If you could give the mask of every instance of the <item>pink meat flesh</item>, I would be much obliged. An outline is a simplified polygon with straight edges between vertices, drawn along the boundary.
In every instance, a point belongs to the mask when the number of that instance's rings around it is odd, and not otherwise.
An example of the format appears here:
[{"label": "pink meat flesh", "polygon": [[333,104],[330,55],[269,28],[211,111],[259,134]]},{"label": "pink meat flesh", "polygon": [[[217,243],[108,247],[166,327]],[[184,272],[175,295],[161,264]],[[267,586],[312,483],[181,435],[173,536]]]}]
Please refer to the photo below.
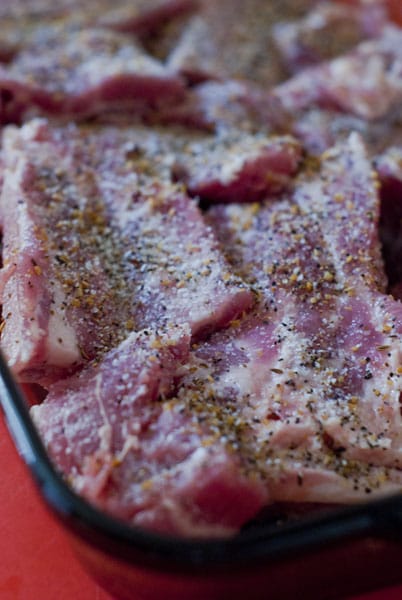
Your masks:
[{"label": "pink meat flesh", "polygon": [[134,33],[144,38],[170,23],[193,12],[197,8],[198,0],[88,0],[84,3],[74,0],[60,0],[53,2],[46,0],[10,1],[2,1],[0,8],[0,60],[9,60],[31,42],[46,33],[47,29],[62,23],[67,30],[71,25],[82,27],[90,27],[99,26],[120,31]]},{"label": "pink meat flesh", "polygon": [[155,166],[154,171],[155,177],[169,181],[173,179],[184,184],[188,193],[208,202],[221,202],[240,201],[252,202],[277,194],[290,186],[302,160],[302,149],[300,144],[294,137],[273,135],[266,133],[254,133],[225,124],[216,128],[216,133],[178,127],[147,127],[139,124],[133,127],[131,120],[125,115],[114,115],[114,125],[121,131],[125,130],[136,150],[132,155],[137,154],[136,158],[139,165],[151,160]]},{"label": "pink meat flesh", "polygon": [[147,330],[131,334],[122,344],[105,356],[101,363],[86,368],[79,374],[52,386],[45,402],[31,410],[51,455],[76,490],[105,510],[138,526],[183,536],[212,537],[232,534],[259,510],[267,500],[265,490],[258,480],[248,477],[240,456],[235,455],[207,423],[203,427],[180,401],[157,401],[169,395],[176,371],[188,353],[190,335],[179,328],[174,328],[161,337]]},{"label": "pink meat flesh", "polygon": [[131,330],[169,327],[171,323],[188,323],[195,339],[224,326],[250,306],[254,297],[244,284],[232,274],[198,208],[177,186],[155,179],[153,171],[162,172],[157,163],[143,161],[141,152],[130,139],[112,128],[99,133],[71,127],[53,130],[44,121],[33,121],[19,130],[8,128],[5,137],[5,165],[0,214],[4,229],[1,282],[4,324],[2,335],[2,346],[11,365],[21,380],[38,382],[44,385],[89,359],[104,353],[126,337]]},{"label": "pink meat flesh", "polygon": [[2,234],[2,265],[0,270],[1,348],[17,379],[45,387],[43,402],[31,411],[52,461],[74,490],[99,508],[133,526],[189,538],[227,537],[234,535],[266,506],[289,502],[317,504],[350,503],[402,491],[402,201],[402,30],[388,22],[383,3],[242,0],[59,0],[5,0],[0,3],[0,125],[3,129],[0,162],[0,227]]},{"label": "pink meat flesh", "polygon": [[401,30],[388,26],[377,39],[361,44],[354,50],[342,57],[305,71],[276,88],[272,95],[288,113],[290,125],[288,129],[311,154],[318,155],[334,144],[346,139],[351,131],[358,131],[364,139],[381,183],[382,213],[380,228],[387,273],[391,290],[397,297],[401,297],[400,240],[400,198],[402,187],[401,153],[402,139],[400,100],[402,87],[401,82]]},{"label": "pink meat flesh", "polygon": [[211,403],[230,401],[234,440],[266,480],[270,498],[281,501],[290,500],[328,502],[332,500],[350,502],[375,494],[396,491],[401,485],[400,464],[402,459],[400,397],[401,389],[400,339],[402,304],[385,294],[378,236],[379,201],[370,166],[359,139],[353,135],[346,145],[328,152],[319,169],[300,178],[293,194],[277,203],[251,207],[237,205],[211,208],[209,217],[235,270],[254,286],[260,298],[256,324],[246,320],[213,337],[207,344],[192,353],[179,394],[211,398]]},{"label": "pink meat flesh", "polygon": [[301,146],[293,139],[289,137],[268,138],[264,135],[248,135],[244,132],[230,131],[223,135],[186,144],[185,151],[178,158],[175,170],[176,177],[184,182],[190,194],[212,202],[254,202],[271,195],[277,194],[288,187],[301,159]]},{"label": "pink meat flesh", "polygon": [[22,50],[6,65],[0,66],[0,89],[3,99],[0,118],[4,122],[15,121],[33,111],[79,117],[96,114],[107,109],[126,108],[140,112],[145,110],[145,106],[176,100],[184,95],[184,89],[180,79],[160,63],[141,50],[130,36],[101,29],[76,30],[72,25],[68,29],[60,26],[44,32]]},{"label": "pink meat flesh", "polygon": [[104,356],[100,363],[88,365],[81,373],[51,386],[47,400],[33,412],[51,454],[76,490],[112,514],[151,529],[188,536],[229,535],[258,512],[262,505],[274,501],[327,502],[355,502],[367,497],[395,492],[401,488],[401,362],[402,304],[386,294],[378,233],[379,211],[378,186],[360,139],[353,134],[346,144],[328,151],[319,166],[307,165],[293,189],[274,202],[211,207],[207,214],[235,272],[252,287],[257,301],[253,309],[189,350],[190,331],[186,335],[186,351],[173,341],[183,335],[181,329],[167,328],[164,334],[136,332]]}]

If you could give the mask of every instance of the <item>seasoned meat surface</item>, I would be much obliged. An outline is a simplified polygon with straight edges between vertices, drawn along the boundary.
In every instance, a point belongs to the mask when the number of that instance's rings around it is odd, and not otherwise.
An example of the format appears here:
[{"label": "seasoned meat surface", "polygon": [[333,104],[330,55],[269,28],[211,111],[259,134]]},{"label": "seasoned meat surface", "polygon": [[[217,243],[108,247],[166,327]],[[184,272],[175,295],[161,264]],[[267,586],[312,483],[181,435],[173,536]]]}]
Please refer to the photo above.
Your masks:
[{"label": "seasoned meat surface", "polygon": [[[159,328],[178,322],[189,323],[194,339],[229,323],[252,304],[252,295],[245,284],[230,271],[211,230],[205,223],[196,203],[186,196],[180,187],[163,179],[158,163],[141,159],[141,150],[130,137],[111,128],[93,134],[71,127],[53,130],[43,121],[32,121],[20,130],[9,129],[5,138],[4,184],[2,189],[3,253],[4,266],[1,275],[4,325],[2,338],[3,348],[11,364],[21,379],[46,384],[48,380],[108,350],[125,337],[129,331],[151,326]],[[151,168],[161,173],[157,179]]]},{"label": "seasoned meat surface", "polygon": [[[236,271],[255,287],[260,297],[259,325],[246,325],[247,321],[229,331],[214,336],[207,352],[225,357],[215,368],[213,379],[208,385],[218,398],[230,391],[244,421],[244,430],[240,427],[242,441],[255,457],[255,447],[260,448],[260,465],[278,500],[296,497],[300,500],[313,499],[328,502],[333,494],[346,500],[379,491],[383,486],[399,486],[400,441],[400,418],[398,371],[402,304],[386,295],[378,235],[379,201],[364,151],[358,137],[352,137],[347,144],[327,154],[318,171],[303,178],[292,196],[277,203],[251,208],[235,205],[210,209],[210,218]],[[209,363],[205,350],[195,351],[195,362]],[[235,347],[243,349],[239,364],[233,357]],[[258,337],[262,327],[269,339]],[[278,451],[282,461],[275,464]],[[256,338],[261,357],[256,351]]]},{"label": "seasoned meat surface", "polygon": [[266,490],[258,480],[246,476],[241,456],[231,452],[209,423],[202,424],[194,414],[178,401],[158,402],[158,398],[168,395],[177,369],[188,353],[190,337],[185,331],[174,327],[163,337],[146,330],[131,335],[119,346],[106,355],[102,362],[52,386],[45,404],[33,408],[33,414],[53,457],[64,471],[75,488],[108,512],[130,521],[135,525],[186,536],[213,537],[232,534],[239,526],[263,506],[267,498]]},{"label": "seasoned meat surface", "polygon": [[0,85],[4,98],[0,116],[6,122],[20,119],[32,109],[52,114],[81,116],[96,114],[106,108],[135,108],[146,103],[155,103],[181,97],[185,93],[180,79],[147,54],[127,35],[101,29],[66,29],[58,27],[42,34],[19,53],[6,65],[0,68]]},{"label": "seasoned meat surface", "polygon": [[[82,396],[87,401],[92,380],[103,381],[98,369],[107,371],[110,359],[83,370],[79,375],[52,386],[45,404],[35,409],[36,418],[58,463],[64,465],[75,488],[116,513],[131,517],[133,523],[143,522],[142,491],[138,496],[134,473],[154,451],[155,437],[160,428],[175,443],[174,463],[169,465],[179,483],[156,500],[154,494],[146,517],[148,526],[158,529],[166,495],[181,516],[180,534],[191,536],[194,532],[193,504],[183,509],[181,481],[188,466],[188,458],[179,454],[184,440],[206,434],[204,459],[212,466],[203,477],[196,465],[197,489],[211,486],[210,474],[215,472],[215,459],[239,479],[240,517],[245,496],[258,497],[257,489],[271,501],[311,501],[329,503],[335,497],[344,503],[398,490],[401,484],[400,397],[401,388],[399,360],[402,305],[387,295],[378,235],[379,203],[376,180],[360,139],[354,134],[346,144],[327,153],[320,166],[308,166],[295,183],[294,190],[276,201],[249,205],[236,204],[214,206],[207,215],[234,270],[253,289],[256,299],[253,309],[204,342],[192,346],[187,357],[174,371],[175,388],[161,397],[164,417],[153,417],[151,431],[138,433],[136,445],[113,469],[97,450],[101,432],[88,456],[96,456],[96,473],[102,473],[101,489],[95,487],[83,461],[86,426],[67,416]],[[152,463],[150,489],[165,490],[165,468],[158,460]],[[222,501],[227,502],[229,481],[223,473]],[[92,401],[86,410],[98,412],[98,401]],[[71,466],[69,448],[74,448],[76,458]],[[150,403],[159,416],[162,405]],[[64,432],[62,447],[58,446],[61,428]],[[169,425],[168,434],[163,426],[167,417]],[[195,448],[186,441],[186,452]],[[211,535],[208,528],[197,533]],[[236,464],[226,460],[235,455]],[[119,349],[109,356],[119,356]]]},{"label": "seasoned meat surface", "polygon": [[210,538],[233,536],[269,505],[352,503],[401,491],[402,303],[401,235],[402,203],[401,67],[402,29],[390,2],[190,0],[76,1],[4,1],[0,7],[0,220],[2,238],[0,346],[18,380],[43,386],[45,397],[31,412],[51,458],[71,488],[102,510],[134,526],[176,536]]},{"label": "seasoned meat surface", "polygon": [[7,60],[20,50],[26,47],[30,40],[41,37],[50,28],[61,25],[65,29],[72,28],[101,26],[119,31],[132,32],[141,36],[156,31],[179,18],[192,13],[197,6],[197,0],[88,0],[84,3],[77,0],[60,0],[53,2],[46,0],[5,0],[0,7],[0,60]]}]

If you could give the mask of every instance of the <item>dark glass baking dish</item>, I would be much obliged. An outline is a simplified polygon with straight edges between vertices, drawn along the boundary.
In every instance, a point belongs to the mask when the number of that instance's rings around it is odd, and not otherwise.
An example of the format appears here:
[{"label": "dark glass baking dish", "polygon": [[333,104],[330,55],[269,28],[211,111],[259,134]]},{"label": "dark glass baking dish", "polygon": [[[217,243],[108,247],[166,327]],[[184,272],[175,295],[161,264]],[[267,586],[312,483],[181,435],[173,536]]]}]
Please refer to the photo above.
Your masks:
[{"label": "dark glass baking dish", "polygon": [[37,484],[42,498],[68,532],[75,550],[84,565],[98,582],[117,598],[132,600],[162,600],[281,599],[302,597],[312,599],[340,598],[389,584],[402,583],[402,495],[344,508],[328,509],[285,521],[271,516],[247,528],[233,539],[208,541],[186,540],[158,535],[130,527],[98,511],[71,490],[52,464],[30,417],[27,397],[15,381],[3,358],[0,355],[0,400],[10,432],[18,450]]}]

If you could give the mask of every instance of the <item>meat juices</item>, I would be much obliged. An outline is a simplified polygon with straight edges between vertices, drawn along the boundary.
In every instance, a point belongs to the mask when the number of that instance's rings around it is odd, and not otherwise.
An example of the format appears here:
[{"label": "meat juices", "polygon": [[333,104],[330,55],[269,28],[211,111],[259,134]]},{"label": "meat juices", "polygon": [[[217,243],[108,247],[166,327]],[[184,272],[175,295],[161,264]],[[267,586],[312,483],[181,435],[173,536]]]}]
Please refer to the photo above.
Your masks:
[{"label": "meat juices", "polygon": [[[45,400],[31,411],[53,462],[74,490],[99,508],[137,527],[185,537],[230,537],[274,502],[351,503],[401,491],[401,376],[402,286],[400,263],[401,171],[400,150],[400,28],[390,22],[385,5],[302,2],[264,2],[159,0],[149,3],[104,2],[68,13],[75,0],[59,3],[53,15],[43,0],[28,3],[2,6],[7,22],[21,15],[25,36],[13,32],[14,46],[0,56],[1,118],[4,124],[1,170],[0,218],[3,232],[3,266],[0,277],[3,318],[1,344],[10,365],[20,381],[39,383],[48,390]],[[175,44],[167,29],[183,31]],[[168,60],[155,59],[173,44]]]}]

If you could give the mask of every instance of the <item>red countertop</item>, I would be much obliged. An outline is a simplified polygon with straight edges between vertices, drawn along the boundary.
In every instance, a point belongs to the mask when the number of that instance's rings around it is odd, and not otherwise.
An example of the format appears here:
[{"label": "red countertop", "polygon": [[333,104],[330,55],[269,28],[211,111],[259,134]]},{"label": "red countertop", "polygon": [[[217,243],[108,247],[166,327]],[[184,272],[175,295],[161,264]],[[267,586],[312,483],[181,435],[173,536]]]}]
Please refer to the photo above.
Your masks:
[{"label": "red countertop", "polygon": [[[112,600],[111,596],[105,592],[91,580],[73,554],[67,538],[60,527],[42,504],[25,467],[16,452],[10,439],[2,417],[0,417],[0,505],[0,600],[32,600],[37,597],[43,600],[71,600],[76,598],[80,600]],[[352,600],[402,600],[402,586],[358,597]]]}]

